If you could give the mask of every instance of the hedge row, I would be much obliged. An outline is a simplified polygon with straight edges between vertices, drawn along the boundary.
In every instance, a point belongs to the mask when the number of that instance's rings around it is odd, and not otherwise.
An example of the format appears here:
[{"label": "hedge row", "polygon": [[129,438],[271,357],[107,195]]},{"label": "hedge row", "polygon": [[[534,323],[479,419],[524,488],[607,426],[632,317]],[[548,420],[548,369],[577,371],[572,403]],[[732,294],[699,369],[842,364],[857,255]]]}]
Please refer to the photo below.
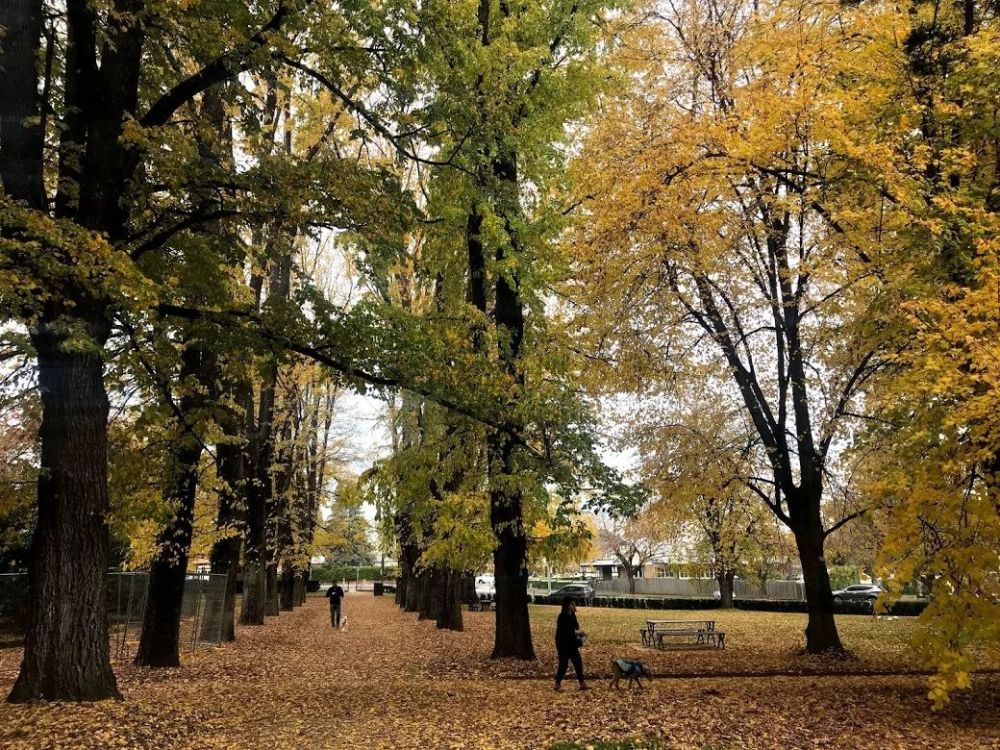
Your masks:
[{"label": "hedge row", "polygon": [[[794,612],[803,613],[807,612],[807,605],[804,601],[736,600],[735,605],[740,609],[758,611],[787,612]],[[927,601],[908,601],[898,601],[891,605],[887,614],[893,616],[919,616],[928,605]],[[872,614],[872,605],[867,602],[854,601],[856,602],[834,602],[834,610],[835,614]]]},{"label": "hedge row", "polygon": [[29,613],[28,606],[28,585],[27,576],[1,576],[0,581],[0,630],[22,632],[26,627]]},{"label": "hedge row", "polygon": [[334,581],[345,581],[391,579],[395,579],[398,571],[394,568],[382,568],[378,566],[363,566],[359,568],[352,566],[330,566],[322,564],[311,566],[311,578],[326,583]]},{"label": "hedge row", "polygon": [[[651,598],[629,597],[595,597],[590,606],[598,607],[634,609],[707,610],[720,608],[720,600],[704,598]],[[736,609],[751,611],[786,612],[807,613],[807,604],[803,601],[775,600],[738,600],[734,602]],[[920,614],[928,603],[920,601],[898,601],[890,607],[888,614],[894,616],[915,616]],[[866,602],[840,602],[834,604],[834,613],[839,614],[872,614],[871,606]],[[537,604],[551,603],[545,595],[533,595],[533,601]]]}]

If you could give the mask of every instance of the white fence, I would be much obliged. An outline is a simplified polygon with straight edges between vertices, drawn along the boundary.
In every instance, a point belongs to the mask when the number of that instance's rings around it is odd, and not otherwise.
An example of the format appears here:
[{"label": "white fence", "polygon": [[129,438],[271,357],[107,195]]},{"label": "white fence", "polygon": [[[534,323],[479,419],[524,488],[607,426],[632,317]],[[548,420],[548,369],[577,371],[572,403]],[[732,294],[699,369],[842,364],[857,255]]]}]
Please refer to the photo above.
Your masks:
[{"label": "white fence", "polygon": [[[718,584],[716,580],[708,578],[665,578],[638,578],[634,580],[634,594],[638,596],[692,598],[714,598],[718,591]],[[775,580],[766,581],[764,588],[738,578],[734,583],[734,597],[738,599],[763,599],[805,601],[804,584],[797,581]],[[632,592],[627,577],[608,580],[592,580],[597,595],[630,595]]]}]

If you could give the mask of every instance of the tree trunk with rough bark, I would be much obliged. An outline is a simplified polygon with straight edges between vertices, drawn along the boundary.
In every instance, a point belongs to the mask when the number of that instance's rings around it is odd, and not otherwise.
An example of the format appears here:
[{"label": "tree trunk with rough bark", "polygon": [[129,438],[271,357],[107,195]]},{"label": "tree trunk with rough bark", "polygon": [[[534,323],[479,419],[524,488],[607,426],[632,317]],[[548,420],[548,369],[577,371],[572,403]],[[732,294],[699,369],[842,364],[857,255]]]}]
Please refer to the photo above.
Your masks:
[{"label": "tree trunk with rough bark", "polygon": [[462,576],[460,572],[449,569],[445,569],[442,574],[440,583],[441,593],[441,602],[437,617],[436,625],[438,629],[447,629],[457,631],[463,631],[462,598]]},{"label": "tree trunk with rough bark", "polygon": [[[493,556],[496,594],[495,637],[492,658],[511,658],[529,660],[535,659],[528,613],[528,597],[527,538],[523,525],[522,497],[518,491],[506,488],[492,490],[490,498],[490,520],[496,541]],[[492,439],[501,443],[496,448],[500,466],[510,467],[513,448],[509,437],[501,433],[494,433]]]},{"label": "tree trunk with rough bark", "polygon": [[307,576],[309,574],[305,571],[295,571],[294,575],[293,590],[293,606],[298,607],[304,605],[307,589]]},{"label": "tree trunk with rough bark", "polygon": [[[110,406],[103,382],[103,360],[94,351],[63,350],[64,336],[43,321],[32,338],[37,354],[39,387],[42,406],[37,521],[32,543],[29,582],[31,606],[21,669],[8,700],[97,700],[120,697],[110,663],[106,593],[106,572],[108,548],[107,425]],[[102,346],[110,328],[102,316],[90,320],[81,320],[93,339]]]},{"label": "tree trunk with rough bark", "polygon": [[240,623],[244,625],[263,625],[265,621],[267,590],[267,583],[265,566],[266,506],[262,499],[258,488],[252,486],[247,497],[247,529],[244,550],[243,581],[243,602]]},{"label": "tree trunk with rough bark", "polygon": [[717,581],[719,585],[720,597],[720,606],[724,609],[732,609],[734,606],[734,581],[735,575],[733,571],[727,571],[720,573],[717,577]]},{"label": "tree trunk with rough bark", "polygon": [[[111,330],[106,305],[70,281],[63,288],[45,289],[53,295],[32,327],[31,338],[36,353],[42,412],[36,522],[29,568],[29,618],[20,672],[8,699],[13,702],[33,700],[95,700],[120,697],[110,662],[105,592],[108,545],[107,428],[109,405],[103,381],[102,352]],[[40,213],[50,213],[45,190],[43,112],[50,103],[41,101],[38,71],[39,47],[44,12],[41,0],[4,0],[0,5],[0,26],[6,30],[0,49],[0,180],[5,195]],[[121,149],[105,138],[94,150],[106,168],[89,173],[94,185],[111,172],[119,184],[130,175],[121,171]],[[136,62],[136,38],[114,34],[121,47],[108,63],[109,70],[127,73]],[[92,212],[83,226],[106,230],[113,241],[120,236],[122,212]],[[131,101],[127,76],[121,89],[102,101],[113,114],[117,105]],[[67,103],[75,106],[72,87],[83,74],[75,69],[66,73]],[[68,341],[70,331],[82,331],[89,339],[87,349]],[[45,249],[47,263],[67,262],[56,249]],[[109,208],[107,202],[87,200],[86,208]],[[70,35],[77,27],[78,15],[68,22]],[[67,48],[67,55],[78,49],[76,37]],[[68,129],[63,129],[61,144],[72,139]],[[93,47],[83,47],[80,54],[94,53]],[[1,227],[4,238],[15,229]]]},{"label": "tree trunk with rough bark", "polygon": [[182,440],[183,445],[176,451],[174,474],[167,496],[169,502],[177,506],[174,518],[157,537],[157,552],[150,566],[146,603],[140,640],[135,660],[136,665],[152,667],[175,667],[180,665],[180,627],[187,566],[192,535],[195,496],[198,476],[197,464],[201,455],[201,445],[193,441]]},{"label": "tree trunk with rough bark", "polygon": [[268,560],[265,567],[267,592],[266,599],[265,615],[269,617],[280,615],[280,590],[277,561],[272,560]]},{"label": "tree trunk with rough bark", "polygon": [[436,596],[436,592],[439,576],[437,567],[425,567],[418,576],[419,584],[418,620],[431,619],[436,621],[439,602]]},{"label": "tree trunk with rough bark", "polygon": [[295,589],[296,573],[289,565],[282,568],[281,575],[280,598],[279,605],[281,610],[286,611],[292,611],[295,605]]},{"label": "tree trunk with rough bark", "polygon": [[221,639],[226,642],[235,640],[235,604],[240,552],[243,537],[239,509],[239,493],[244,484],[244,470],[243,447],[235,444],[218,444],[216,448],[217,462],[217,474],[222,483],[218,493],[218,510],[216,520],[216,529],[225,532],[226,536],[217,540],[213,545],[210,556],[211,573],[226,575],[226,586],[224,594]]},{"label": "tree trunk with rough bark", "polygon": [[832,588],[824,554],[824,533],[818,510],[812,516],[794,530],[794,535],[802,568],[808,612],[808,618],[806,630],[806,651],[813,654],[826,653],[840,653],[844,651],[834,619]]},{"label": "tree trunk with rough bark", "polygon": [[419,553],[415,545],[407,544],[401,548],[402,600],[403,611],[412,612],[418,611],[420,576],[416,569],[416,563]]},{"label": "tree trunk with rough bark", "polygon": [[475,588],[475,574],[471,571],[464,571],[461,575],[461,601],[465,604],[477,604],[479,600]]},{"label": "tree trunk with rough bark", "polygon": [[[171,459],[171,478],[165,492],[166,504],[175,508],[174,518],[157,536],[157,550],[150,567],[146,603],[140,640],[135,660],[136,665],[154,667],[174,667],[180,664],[180,628],[186,574],[192,537],[199,462],[204,448],[200,438],[192,432],[194,426],[188,423],[176,425],[178,432],[172,446],[174,453]],[[181,354],[180,382],[195,378],[204,381],[206,375],[215,373],[207,353],[195,343],[189,343]],[[204,397],[196,394],[185,394],[179,402],[180,420],[187,420],[195,410],[204,406]]]}]

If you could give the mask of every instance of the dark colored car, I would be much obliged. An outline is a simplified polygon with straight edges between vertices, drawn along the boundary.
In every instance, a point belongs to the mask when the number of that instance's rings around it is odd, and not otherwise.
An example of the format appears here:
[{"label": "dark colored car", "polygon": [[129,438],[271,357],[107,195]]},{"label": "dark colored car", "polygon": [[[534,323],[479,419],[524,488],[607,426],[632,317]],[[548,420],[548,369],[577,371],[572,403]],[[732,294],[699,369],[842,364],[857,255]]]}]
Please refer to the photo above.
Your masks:
[{"label": "dark colored car", "polygon": [[874,604],[875,600],[883,593],[883,589],[877,585],[871,584],[855,584],[838,591],[833,592],[834,601],[841,602],[865,602],[870,604]]},{"label": "dark colored car", "polygon": [[548,595],[547,600],[551,603],[560,603],[568,598],[578,602],[589,603],[593,600],[595,593],[594,587],[587,583],[576,583],[567,585],[553,591]]}]

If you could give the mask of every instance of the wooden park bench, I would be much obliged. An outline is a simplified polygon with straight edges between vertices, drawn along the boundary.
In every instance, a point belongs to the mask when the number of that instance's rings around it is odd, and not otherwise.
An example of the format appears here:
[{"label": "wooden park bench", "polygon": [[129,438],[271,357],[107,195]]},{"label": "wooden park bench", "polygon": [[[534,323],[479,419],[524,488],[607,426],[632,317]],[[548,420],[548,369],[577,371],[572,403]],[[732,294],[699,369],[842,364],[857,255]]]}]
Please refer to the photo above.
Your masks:
[{"label": "wooden park bench", "polygon": [[670,647],[672,639],[679,642],[675,645],[697,648],[725,648],[725,632],[716,629],[714,620],[647,620],[645,629],[639,629],[643,645],[654,647],[662,650]]}]

